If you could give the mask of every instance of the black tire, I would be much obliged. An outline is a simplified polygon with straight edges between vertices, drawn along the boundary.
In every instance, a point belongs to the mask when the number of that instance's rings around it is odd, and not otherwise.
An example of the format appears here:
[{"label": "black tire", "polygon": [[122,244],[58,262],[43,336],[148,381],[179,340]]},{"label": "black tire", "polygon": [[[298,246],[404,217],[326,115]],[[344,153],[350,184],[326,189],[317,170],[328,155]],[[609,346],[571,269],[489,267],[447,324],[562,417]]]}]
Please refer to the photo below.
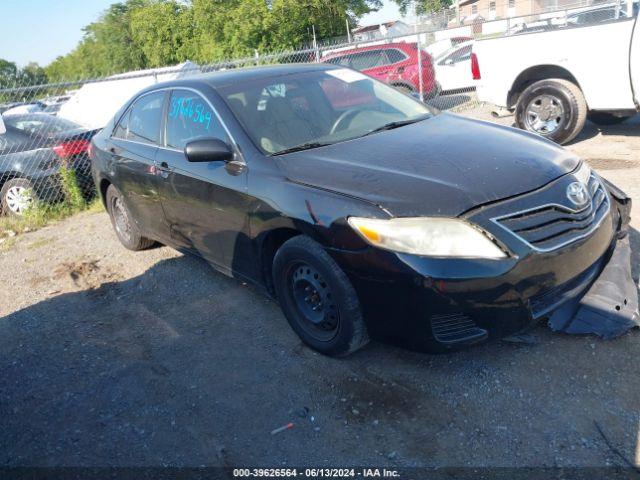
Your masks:
[{"label": "black tire", "polygon": [[[578,86],[568,80],[560,79],[548,79],[536,82],[525,89],[518,99],[515,116],[517,126],[522,129],[536,133],[559,144],[566,144],[575,138],[585,125],[587,113],[587,106],[584,96]],[[552,112],[561,111],[556,118],[548,119],[556,121],[557,126],[553,129],[546,127],[535,128],[534,116],[530,115],[531,109],[541,97],[553,99],[555,103]]]},{"label": "black tire", "polygon": [[110,216],[112,225],[121,244],[126,248],[133,251],[137,251],[147,249],[154,245],[154,241],[142,236],[139,231],[137,226],[133,220],[120,192],[111,184],[106,191],[106,200],[107,210]]},{"label": "black tire", "polygon": [[632,115],[624,116],[617,116],[607,112],[595,111],[590,111],[587,116],[588,120],[595,124],[607,126],[608,125],[616,125],[621,123],[632,117]]},{"label": "black tire", "polygon": [[[343,356],[354,352],[364,346],[369,340],[357,295],[351,283],[344,272],[319,244],[307,236],[302,235],[293,238],[284,243],[276,253],[273,263],[273,282],[281,308],[290,325],[303,342],[320,353],[331,356]],[[313,306],[320,306],[317,312]]]},{"label": "black tire", "polygon": [[33,192],[33,185],[29,180],[22,178],[12,178],[5,182],[0,190],[0,213],[11,216],[22,216],[25,212],[27,208],[22,208],[16,201],[16,192],[25,192],[24,195],[26,195],[25,199],[30,203],[34,200],[33,195],[27,192]]}]

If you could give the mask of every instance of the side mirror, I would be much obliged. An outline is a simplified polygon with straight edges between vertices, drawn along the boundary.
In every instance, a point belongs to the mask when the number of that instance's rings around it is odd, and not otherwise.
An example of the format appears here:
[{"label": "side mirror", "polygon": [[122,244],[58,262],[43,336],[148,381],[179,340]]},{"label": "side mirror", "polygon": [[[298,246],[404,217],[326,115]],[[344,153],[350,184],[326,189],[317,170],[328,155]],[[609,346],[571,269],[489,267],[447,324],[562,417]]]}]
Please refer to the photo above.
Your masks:
[{"label": "side mirror", "polygon": [[6,133],[6,129],[1,113],[0,116],[0,135]]},{"label": "side mirror", "polygon": [[187,144],[185,148],[185,156],[189,162],[213,162],[222,161],[227,162],[233,160],[233,152],[230,146],[220,139],[211,138],[209,139],[195,140]]}]

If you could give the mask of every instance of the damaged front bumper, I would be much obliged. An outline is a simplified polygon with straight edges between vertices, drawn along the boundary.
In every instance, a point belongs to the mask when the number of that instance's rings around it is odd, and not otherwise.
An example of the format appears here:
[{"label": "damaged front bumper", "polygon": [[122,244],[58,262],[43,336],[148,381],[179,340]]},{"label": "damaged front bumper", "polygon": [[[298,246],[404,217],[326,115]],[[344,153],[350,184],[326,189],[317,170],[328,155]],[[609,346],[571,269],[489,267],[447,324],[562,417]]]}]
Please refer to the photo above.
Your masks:
[{"label": "damaged front bumper", "polygon": [[[604,180],[611,202],[610,213],[600,227],[587,237],[564,248],[548,252],[539,252],[526,247],[517,239],[504,235],[503,239],[514,255],[501,261],[458,259],[441,259],[389,252],[371,248],[359,251],[334,250],[330,252],[350,278],[360,298],[370,337],[416,350],[433,352],[453,350],[492,339],[504,338],[526,330],[540,320],[550,321],[551,329],[575,334],[588,333],[611,339],[639,325],[637,289],[631,277],[628,230],[631,200],[617,188]],[[517,212],[519,200],[526,206],[528,201],[526,197],[469,214],[470,221],[490,228],[496,207]],[[563,191],[567,180],[561,179],[548,187],[547,197],[555,200]]]},{"label": "damaged front bumper", "polygon": [[618,210],[619,218],[619,226],[613,251],[600,273],[583,294],[566,302],[549,316],[549,325],[552,330],[572,334],[595,334],[605,339],[616,338],[634,327],[640,327],[640,316],[638,308],[638,288],[632,277],[631,268],[632,255],[628,231],[630,218],[631,200],[615,186],[605,181]]}]

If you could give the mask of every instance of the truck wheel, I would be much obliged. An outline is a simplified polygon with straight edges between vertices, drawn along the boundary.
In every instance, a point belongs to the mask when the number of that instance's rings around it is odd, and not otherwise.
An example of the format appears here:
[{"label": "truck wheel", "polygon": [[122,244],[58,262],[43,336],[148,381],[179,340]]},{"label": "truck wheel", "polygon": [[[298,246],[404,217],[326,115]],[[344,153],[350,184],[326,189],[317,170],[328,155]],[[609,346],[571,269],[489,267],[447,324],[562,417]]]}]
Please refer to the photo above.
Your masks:
[{"label": "truck wheel", "polygon": [[358,298],[350,280],[334,260],[317,242],[301,234],[285,242],[276,253],[273,263],[273,281],[279,303],[290,325],[304,343],[321,353],[331,356],[343,356],[356,351],[369,341]]},{"label": "truck wheel", "polygon": [[619,124],[632,117],[631,115],[625,116],[617,116],[607,112],[597,111],[590,111],[587,116],[588,120],[595,124],[600,125],[614,125]]},{"label": "truck wheel", "polygon": [[574,139],[584,126],[587,114],[587,106],[584,96],[578,86],[571,82],[563,79],[548,79],[536,82],[526,88],[519,98],[516,110],[516,123],[518,127],[538,134],[560,144],[564,144]]}]

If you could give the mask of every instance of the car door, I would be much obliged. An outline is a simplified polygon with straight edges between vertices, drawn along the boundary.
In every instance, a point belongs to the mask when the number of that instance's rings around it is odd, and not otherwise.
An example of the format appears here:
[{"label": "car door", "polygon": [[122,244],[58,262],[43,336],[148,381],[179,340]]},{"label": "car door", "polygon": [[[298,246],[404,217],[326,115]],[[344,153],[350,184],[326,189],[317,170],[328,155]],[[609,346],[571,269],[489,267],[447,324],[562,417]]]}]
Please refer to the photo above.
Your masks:
[{"label": "car door", "polygon": [[[247,169],[220,117],[210,102],[196,90],[175,89],[170,92],[169,106],[165,116],[164,147],[159,150],[156,160],[157,168],[165,175],[160,190],[162,203],[174,242],[202,256],[225,271],[247,272],[251,270],[250,244],[248,234],[248,210],[249,198],[246,193],[247,179]],[[184,151],[185,146],[191,141],[206,138],[218,138],[233,147],[236,151],[234,160],[230,162],[202,162],[194,163],[187,161]]]},{"label": "car door", "polygon": [[169,238],[169,232],[160,200],[158,189],[161,178],[155,167],[155,160],[160,140],[162,119],[167,95],[166,91],[158,91],[145,94],[135,100],[119,121],[110,139],[109,150],[112,156],[115,173],[114,178],[116,185],[124,196],[128,208],[133,218],[144,235],[161,240]]}]

